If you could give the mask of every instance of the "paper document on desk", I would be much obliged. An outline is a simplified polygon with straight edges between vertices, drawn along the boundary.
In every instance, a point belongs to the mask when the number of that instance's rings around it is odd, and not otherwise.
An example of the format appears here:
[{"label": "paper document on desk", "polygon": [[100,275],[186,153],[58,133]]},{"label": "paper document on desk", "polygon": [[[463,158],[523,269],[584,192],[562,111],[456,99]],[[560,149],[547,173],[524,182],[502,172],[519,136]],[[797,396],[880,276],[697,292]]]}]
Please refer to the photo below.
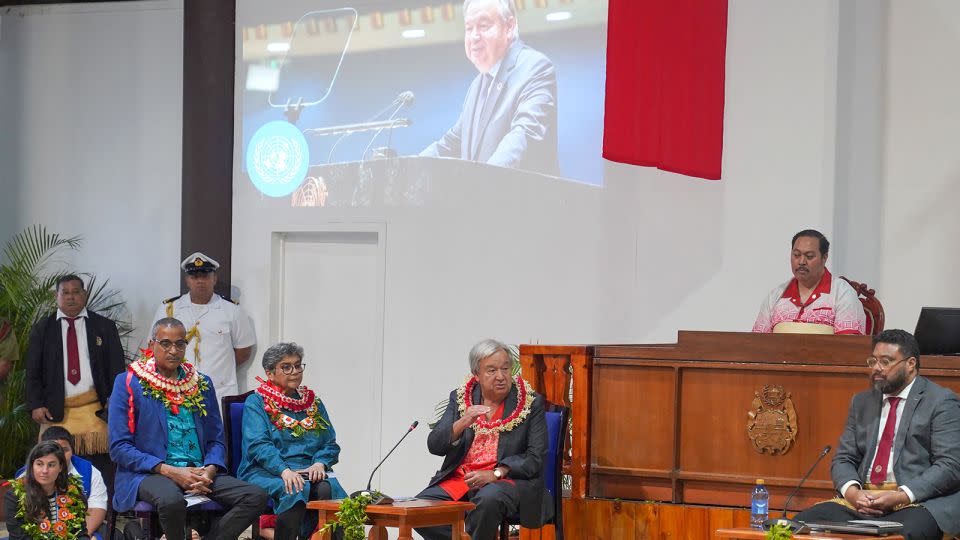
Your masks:
[{"label": "paper document on desk", "polygon": [[184,497],[187,507],[193,506],[212,501],[207,497],[202,495],[194,494],[185,494]]},{"label": "paper document on desk", "polygon": [[879,527],[883,528],[892,527],[901,527],[904,525],[898,522],[878,520],[850,520],[849,523],[861,525],[866,525]]}]

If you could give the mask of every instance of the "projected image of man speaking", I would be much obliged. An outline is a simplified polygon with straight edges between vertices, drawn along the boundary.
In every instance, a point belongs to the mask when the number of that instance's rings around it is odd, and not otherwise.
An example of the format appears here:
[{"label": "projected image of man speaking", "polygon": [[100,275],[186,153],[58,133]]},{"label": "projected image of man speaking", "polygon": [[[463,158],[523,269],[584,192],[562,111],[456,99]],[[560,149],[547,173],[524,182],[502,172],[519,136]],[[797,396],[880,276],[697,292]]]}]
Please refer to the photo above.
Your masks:
[{"label": "projected image of man speaking", "polygon": [[520,41],[514,0],[465,0],[463,6],[465,27],[464,42],[466,56],[479,72],[470,85],[459,116],[454,125],[437,141],[428,146],[420,155],[451,157],[555,175],[559,174],[557,128],[557,89],[555,68],[549,58]]}]

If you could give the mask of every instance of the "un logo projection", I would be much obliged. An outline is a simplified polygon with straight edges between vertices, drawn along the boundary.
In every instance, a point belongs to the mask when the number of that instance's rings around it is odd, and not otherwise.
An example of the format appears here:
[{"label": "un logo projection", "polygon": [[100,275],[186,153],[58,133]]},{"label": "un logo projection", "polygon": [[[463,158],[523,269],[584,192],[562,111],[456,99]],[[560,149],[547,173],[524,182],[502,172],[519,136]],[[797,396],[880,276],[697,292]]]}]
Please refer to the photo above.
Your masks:
[{"label": "un logo projection", "polygon": [[257,189],[267,196],[278,197],[289,195],[299,187],[305,178],[309,165],[309,150],[303,133],[291,123],[284,121],[275,121],[265,124],[256,131],[247,148],[246,166],[249,177]]}]

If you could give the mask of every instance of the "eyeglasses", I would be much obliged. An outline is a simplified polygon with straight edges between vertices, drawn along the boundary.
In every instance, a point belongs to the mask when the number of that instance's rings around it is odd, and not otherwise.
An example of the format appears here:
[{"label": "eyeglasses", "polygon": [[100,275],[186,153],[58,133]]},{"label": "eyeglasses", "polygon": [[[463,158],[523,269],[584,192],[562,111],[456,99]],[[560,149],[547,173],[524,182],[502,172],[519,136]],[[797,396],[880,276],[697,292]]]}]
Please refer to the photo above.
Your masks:
[{"label": "eyeglasses", "polygon": [[305,369],[306,363],[294,364],[296,365],[286,364],[280,365],[275,367],[275,369],[279,369],[283,374],[288,375],[296,373],[302,373]]},{"label": "eyeglasses", "polygon": [[883,369],[887,369],[891,367],[912,357],[903,358],[898,360],[895,360],[890,357],[869,357],[865,360],[868,367],[873,368],[879,365]]},{"label": "eyeglasses", "polygon": [[153,339],[152,341],[160,346],[163,350],[168,351],[174,348],[178,350],[185,350],[187,346],[187,341],[183,340],[172,341],[164,339],[165,340],[159,340]]}]

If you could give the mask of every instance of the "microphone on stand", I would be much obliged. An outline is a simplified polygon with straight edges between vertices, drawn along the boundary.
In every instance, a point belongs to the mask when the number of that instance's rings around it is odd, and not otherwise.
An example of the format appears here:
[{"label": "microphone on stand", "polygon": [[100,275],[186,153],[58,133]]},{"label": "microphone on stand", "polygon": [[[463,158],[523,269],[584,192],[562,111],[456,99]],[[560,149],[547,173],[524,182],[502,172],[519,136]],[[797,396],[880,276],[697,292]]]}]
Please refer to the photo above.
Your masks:
[{"label": "microphone on stand", "polygon": [[391,449],[381,460],[373,470],[370,476],[365,490],[357,491],[350,494],[351,499],[352,498],[362,494],[367,494],[371,496],[371,501],[369,504],[377,505],[378,504],[392,504],[395,500],[379,492],[371,492],[372,479],[375,473],[386,460],[400,444],[418,425],[419,421],[414,421],[403,435]]},{"label": "microphone on stand", "polygon": [[406,107],[412,104],[415,100],[415,96],[413,92],[408,90],[401,93],[397,96],[393,102],[393,105],[398,105]]},{"label": "microphone on stand", "polygon": [[[331,128],[319,128],[303,130],[307,133],[318,135],[339,134],[340,136],[333,144],[328,154],[327,163],[331,162],[336,149],[345,138],[356,132],[376,129],[378,134],[386,127],[406,127],[410,122],[405,119],[397,119],[396,115],[401,109],[410,105],[414,102],[415,97],[411,90],[399,93],[391,103],[372,116],[364,123],[341,126],[335,126]],[[379,122],[373,121],[392,111],[388,120]],[[370,143],[364,150],[364,155],[369,149]]]},{"label": "microphone on stand", "polygon": [[800,489],[803,484],[823,458],[831,451],[832,447],[827,444],[823,449],[815,461],[794,489],[784,504],[782,516],[779,518],[770,518],[764,521],[762,525],[763,530],[768,530],[775,525],[788,526],[793,533],[800,532],[805,526],[804,523],[787,518],[787,511],[789,504]]},{"label": "microphone on stand", "polygon": [[[392,104],[395,108],[387,121],[393,121],[401,110],[410,106],[414,103],[415,99],[414,93],[408,90],[400,93],[394,100]],[[360,158],[362,162],[367,159],[366,155],[377,138],[385,128],[380,128],[373,136],[363,151]],[[393,125],[391,125],[388,132],[389,136],[386,148],[389,149],[392,141],[392,137]],[[384,157],[389,157],[389,153],[381,149],[379,156]]]}]

